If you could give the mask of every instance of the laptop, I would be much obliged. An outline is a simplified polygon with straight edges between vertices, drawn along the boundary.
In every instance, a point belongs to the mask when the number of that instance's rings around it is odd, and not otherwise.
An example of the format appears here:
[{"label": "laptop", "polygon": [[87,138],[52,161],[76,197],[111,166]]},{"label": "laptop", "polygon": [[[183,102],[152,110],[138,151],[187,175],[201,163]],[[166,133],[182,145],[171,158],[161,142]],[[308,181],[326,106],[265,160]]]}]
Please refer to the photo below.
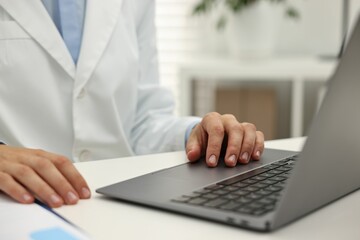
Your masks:
[{"label": "laptop", "polygon": [[328,82],[328,88],[327,93],[310,129],[305,145],[300,153],[271,149],[266,149],[260,161],[253,161],[246,165],[239,165],[234,168],[228,168],[222,163],[216,168],[208,168],[203,160],[196,163],[188,163],[148,174],[100,188],[95,191],[115,199],[163,210],[222,223],[242,228],[265,232],[272,231],[290,223],[340,198],[357,190],[360,186],[360,29],[360,20],[358,19],[344,53],[333,76]]}]

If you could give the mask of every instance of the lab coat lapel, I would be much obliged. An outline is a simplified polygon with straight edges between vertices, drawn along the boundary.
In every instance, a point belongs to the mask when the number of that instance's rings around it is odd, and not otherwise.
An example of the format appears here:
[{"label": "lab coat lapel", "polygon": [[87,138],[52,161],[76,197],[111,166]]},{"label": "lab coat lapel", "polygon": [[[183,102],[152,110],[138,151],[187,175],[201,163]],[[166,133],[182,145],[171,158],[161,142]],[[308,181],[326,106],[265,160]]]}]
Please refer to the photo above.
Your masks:
[{"label": "lab coat lapel", "polygon": [[0,0],[0,4],[25,31],[30,35],[52,56],[72,78],[75,78],[75,65],[67,48],[62,38],[52,20],[46,10],[41,1],[37,0]]},{"label": "lab coat lapel", "polygon": [[85,23],[82,44],[78,62],[75,86],[75,94],[81,90],[91,76],[105,50],[118,19],[122,0],[108,0],[104,1],[94,0],[88,0],[87,5]]}]

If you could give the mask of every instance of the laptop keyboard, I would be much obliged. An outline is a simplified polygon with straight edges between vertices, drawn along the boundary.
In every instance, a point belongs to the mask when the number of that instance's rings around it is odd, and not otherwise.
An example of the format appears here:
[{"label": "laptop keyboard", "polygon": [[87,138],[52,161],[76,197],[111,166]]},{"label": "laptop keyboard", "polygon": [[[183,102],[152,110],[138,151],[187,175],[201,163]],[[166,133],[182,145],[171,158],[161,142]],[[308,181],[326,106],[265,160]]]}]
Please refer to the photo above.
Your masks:
[{"label": "laptop keyboard", "polygon": [[172,200],[172,201],[185,204],[189,204],[195,206],[219,209],[229,211],[256,216],[260,216],[265,214],[274,210],[277,202],[283,189],[298,156],[293,156],[251,171],[211,185],[187,194],[181,196]]}]

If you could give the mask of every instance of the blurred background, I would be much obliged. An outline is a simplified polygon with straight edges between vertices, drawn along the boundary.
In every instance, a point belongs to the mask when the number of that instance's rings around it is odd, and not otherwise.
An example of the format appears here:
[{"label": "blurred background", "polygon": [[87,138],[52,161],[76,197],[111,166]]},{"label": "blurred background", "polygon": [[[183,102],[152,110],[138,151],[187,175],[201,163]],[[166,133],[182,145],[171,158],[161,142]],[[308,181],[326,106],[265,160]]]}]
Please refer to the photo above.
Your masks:
[{"label": "blurred background", "polygon": [[[343,42],[344,34],[350,31],[360,8],[360,0],[295,0],[279,1],[259,0],[250,6],[246,6],[236,13],[220,4],[207,11],[211,0],[157,0],[156,18],[160,71],[161,83],[172,90],[177,101],[176,115],[202,115],[210,111],[234,114],[241,121],[254,122],[265,134],[267,140],[271,139],[304,136],[326,90],[326,82],[336,67],[340,50]],[[193,14],[195,6],[200,14]]]}]

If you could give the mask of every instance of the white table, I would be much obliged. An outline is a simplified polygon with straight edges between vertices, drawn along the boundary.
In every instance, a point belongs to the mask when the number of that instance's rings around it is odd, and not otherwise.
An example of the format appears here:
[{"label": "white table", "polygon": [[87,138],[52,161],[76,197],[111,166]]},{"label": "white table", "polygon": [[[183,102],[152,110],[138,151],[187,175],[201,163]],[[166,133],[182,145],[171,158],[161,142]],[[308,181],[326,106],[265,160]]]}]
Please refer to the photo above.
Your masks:
[{"label": "white table", "polygon": [[[140,175],[180,164],[187,161],[183,152],[170,153],[124,158],[82,163],[77,163],[76,166],[87,180],[93,191],[92,199],[80,201],[76,206],[65,206],[55,210],[57,212],[90,234],[95,240],[130,239],[182,239],[203,239],[207,240],[232,239],[260,240],[279,239],[322,239],[326,240],[351,239],[360,239],[360,190],[330,205],[275,232],[267,234],[253,232],[212,222],[147,208],[107,199],[94,192],[96,188]],[[266,147],[293,150],[300,150],[303,143],[303,137],[294,139],[278,140],[266,142]]]},{"label": "white table", "polygon": [[337,61],[333,59],[326,60],[313,57],[279,57],[260,59],[238,60],[227,58],[212,57],[207,56],[188,60],[180,64],[179,70],[180,102],[179,100],[180,114],[185,116],[194,114],[191,112],[193,91],[192,90],[192,82],[197,79],[216,82],[223,81],[241,82],[250,81],[291,82],[292,92],[290,133],[291,137],[299,137],[303,135],[303,112],[305,83],[309,81],[320,81],[324,82],[331,76],[337,65]]}]

